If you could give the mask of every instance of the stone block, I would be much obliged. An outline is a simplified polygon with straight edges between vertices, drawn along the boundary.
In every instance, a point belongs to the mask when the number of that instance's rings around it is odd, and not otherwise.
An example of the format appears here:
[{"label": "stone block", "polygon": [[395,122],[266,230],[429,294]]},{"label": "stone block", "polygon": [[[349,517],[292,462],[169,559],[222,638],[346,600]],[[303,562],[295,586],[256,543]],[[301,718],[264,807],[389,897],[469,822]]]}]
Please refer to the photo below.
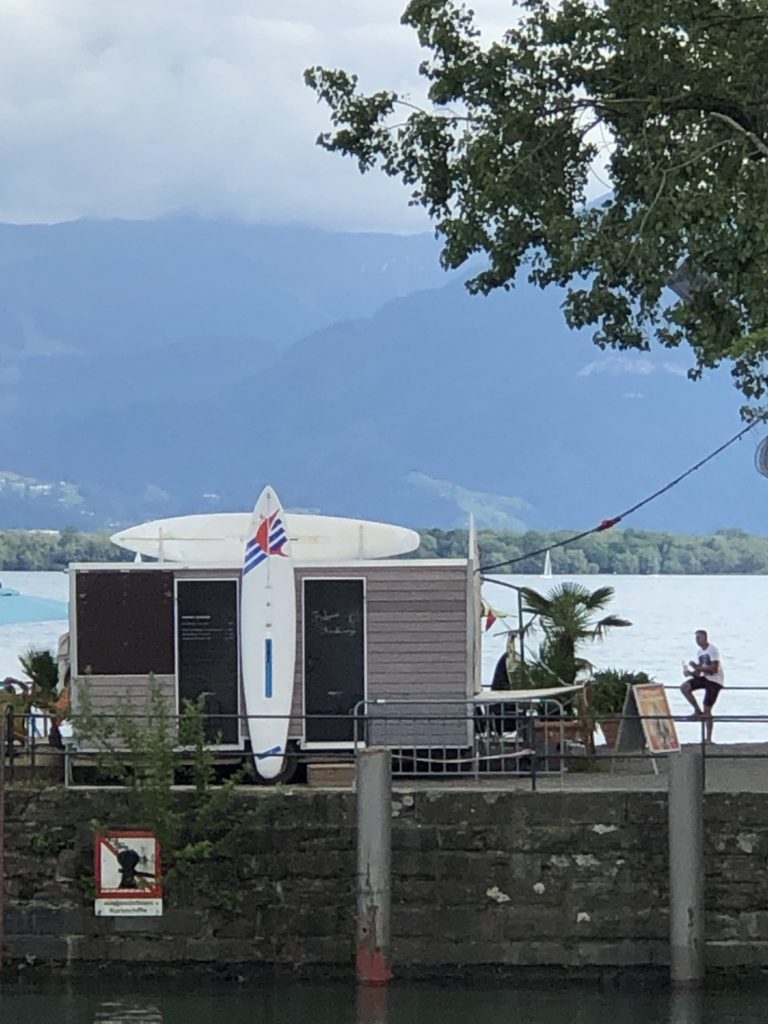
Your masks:
[{"label": "stone block", "polygon": [[430,879],[437,876],[436,853],[403,852],[401,851],[392,853],[392,868],[393,886],[397,879],[410,877]]},{"label": "stone block", "polygon": [[62,964],[68,962],[70,945],[68,937],[63,935],[57,936],[34,934],[17,934],[5,944],[4,954],[7,961],[16,963],[34,961]]},{"label": "stone block", "polygon": [[92,912],[80,908],[38,905],[33,904],[15,905],[11,903],[5,907],[5,930],[7,935],[59,936],[78,933],[88,926]]},{"label": "stone block", "polygon": [[294,965],[330,965],[339,966],[352,965],[354,961],[354,932],[347,935],[332,935],[314,939],[292,955],[284,958],[282,962]]},{"label": "stone block", "polygon": [[602,941],[580,942],[572,948],[571,964],[575,966],[592,966],[621,968],[647,966],[657,966],[669,964],[668,941],[664,939],[658,941],[626,939],[622,941]]},{"label": "stone block", "polygon": [[109,919],[109,932],[115,936],[127,935],[148,936],[166,935],[166,929],[162,916],[153,917],[145,916],[140,917],[120,916]]},{"label": "stone block", "polygon": [[[401,852],[417,852],[424,853],[431,852],[435,849],[436,843],[434,830],[413,822],[393,822],[392,833],[392,845],[393,855]],[[351,839],[354,843],[354,833]]]},{"label": "stone block", "polygon": [[768,966],[768,942],[718,941],[708,941],[706,948],[706,963],[708,967],[728,968],[741,967],[763,967]]},{"label": "stone block", "polygon": [[559,791],[554,792],[525,794],[526,800],[526,817],[529,825],[534,826],[577,828],[581,825],[591,826],[596,823],[607,826],[622,824],[626,817],[627,794],[621,792]]},{"label": "stone block", "polygon": [[[712,927],[708,929],[707,933],[713,940],[726,941],[742,940],[747,942],[760,941],[768,941],[768,911],[745,911],[732,916],[726,915],[713,915]],[[708,923],[710,919],[708,915]]]},{"label": "stone block", "polygon": [[722,854],[716,862],[711,865],[711,870],[707,872],[708,878],[713,874],[718,875],[735,885],[745,884],[754,886],[757,893],[762,889],[768,893],[768,876],[766,876],[766,858],[764,854],[746,855]]},{"label": "stone block", "polygon": [[465,942],[449,942],[440,937],[423,938],[412,938],[399,940],[393,947],[393,963],[406,965],[410,970],[414,967],[438,969],[485,966],[494,967],[506,962],[505,955],[507,944],[503,942],[485,942],[481,941]]},{"label": "stone block", "polygon": [[498,841],[489,843],[489,839],[496,840],[497,834],[496,830],[491,826],[458,825],[456,826],[440,826],[433,829],[431,833],[434,847],[440,850],[466,852],[500,848]]},{"label": "stone block", "polygon": [[719,826],[725,826],[725,832],[732,832],[735,828],[739,830],[764,829],[768,818],[768,793],[746,792],[711,792],[706,794],[704,805],[704,817],[705,831],[717,830]]},{"label": "stone block", "polygon": [[165,907],[161,920],[163,933],[169,935],[196,936],[206,927],[204,917],[191,908],[185,908]]}]

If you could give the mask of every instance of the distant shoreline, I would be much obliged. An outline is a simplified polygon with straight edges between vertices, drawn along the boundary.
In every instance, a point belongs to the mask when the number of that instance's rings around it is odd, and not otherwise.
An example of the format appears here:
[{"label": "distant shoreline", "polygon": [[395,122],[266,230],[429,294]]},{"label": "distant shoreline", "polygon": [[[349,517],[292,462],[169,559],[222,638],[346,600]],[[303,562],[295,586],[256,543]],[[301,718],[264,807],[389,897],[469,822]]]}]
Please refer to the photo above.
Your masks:
[{"label": "distant shoreline", "polygon": [[[710,535],[694,536],[630,529],[596,532],[563,547],[555,547],[575,534],[577,530],[515,532],[508,530],[479,530],[478,537],[481,566],[500,566],[492,570],[494,574],[543,574],[545,555],[525,558],[506,566],[500,563],[518,559],[530,552],[550,549],[552,575],[616,574],[626,575],[768,575],[768,538],[749,534],[738,528],[721,529]],[[434,528],[419,531],[422,539],[416,558],[466,557],[469,534],[466,529],[446,531]]]},{"label": "distant shoreline", "polygon": [[[564,547],[555,546],[577,531],[530,531],[523,533],[507,530],[482,530],[478,532],[481,566],[489,566],[519,558],[529,552],[550,549],[553,575],[618,574],[623,575],[768,575],[768,538],[750,534],[737,528],[721,529],[710,535],[695,536],[629,529],[592,534]],[[42,530],[0,530],[0,571],[65,571],[70,562],[132,562],[135,555],[113,546],[106,531],[89,533],[67,528],[60,531]],[[468,547],[468,531],[464,529],[447,530],[429,528],[419,530],[422,542],[412,558],[466,558]],[[544,556],[539,555],[493,569],[493,574],[543,574]]]}]

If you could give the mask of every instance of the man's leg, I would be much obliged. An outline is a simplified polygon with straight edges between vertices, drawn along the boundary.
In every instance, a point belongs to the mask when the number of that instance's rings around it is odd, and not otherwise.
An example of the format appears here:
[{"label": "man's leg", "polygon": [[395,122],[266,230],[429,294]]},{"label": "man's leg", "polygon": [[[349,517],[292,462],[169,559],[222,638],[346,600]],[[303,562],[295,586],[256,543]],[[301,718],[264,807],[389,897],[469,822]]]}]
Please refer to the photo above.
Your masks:
[{"label": "man's leg", "polygon": [[689,703],[695,710],[696,718],[700,718],[702,716],[702,712],[694,696],[693,695],[691,683],[687,681],[680,686],[681,692]]},{"label": "man's leg", "polygon": [[707,742],[712,742],[713,724],[712,706],[705,704],[703,714],[705,723],[706,739]]},{"label": "man's leg", "polygon": [[704,703],[704,713],[706,724],[706,741],[712,742],[713,726],[713,707],[723,687],[716,683],[711,683],[707,688]]}]

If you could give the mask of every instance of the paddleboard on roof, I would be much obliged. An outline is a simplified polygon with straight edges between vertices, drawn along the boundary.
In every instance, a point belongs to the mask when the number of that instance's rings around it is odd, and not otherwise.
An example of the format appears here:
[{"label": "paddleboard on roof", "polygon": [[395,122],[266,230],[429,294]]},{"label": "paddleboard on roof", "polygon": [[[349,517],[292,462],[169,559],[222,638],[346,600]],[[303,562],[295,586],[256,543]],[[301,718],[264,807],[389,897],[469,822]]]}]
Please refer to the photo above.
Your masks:
[{"label": "paddleboard on roof", "polygon": [[[245,541],[251,527],[252,513],[216,513],[176,517],[152,521],[116,533],[110,538],[114,544],[139,555],[166,561],[216,565],[223,567],[240,565]],[[392,557],[414,551],[419,545],[419,534],[410,529],[390,524],[349,518],[282,512],[282,516],[294,560],[302,562],[323,562],[374,559]]]}]

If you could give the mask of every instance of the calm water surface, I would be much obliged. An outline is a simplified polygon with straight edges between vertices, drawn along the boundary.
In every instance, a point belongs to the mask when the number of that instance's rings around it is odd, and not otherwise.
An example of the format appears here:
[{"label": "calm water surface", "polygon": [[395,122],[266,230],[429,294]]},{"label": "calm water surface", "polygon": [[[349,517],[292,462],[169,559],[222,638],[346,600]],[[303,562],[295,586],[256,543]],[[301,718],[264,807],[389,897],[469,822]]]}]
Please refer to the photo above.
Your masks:
[{"label": "calm water surface", "polygon": [[173,986],[133,994],[128,984],[115,990],[79,988],[68,991],[22,992],[6,989],[0,996],[0,1020],[5,1024],[246,1024],[467,1024],[497,1022],[501,1024],[713,1024],[764,1024],[768,997],[765,991],[715,992],[700,996],[673,996],[667,993],[631,992],[559,985],[557,990],[514,989],[510,987],[422,986],[395,985],[387,1000],[378,993],[359,1003],[351,986],[316,986],[285,983],[279,986],[225,986],[193,992],[173,992]]},{"label": "calm water surface", "polygon": [[[0,607],[0,678],[10,675],[17,677],[21,675],[18,656],[31,647],[50,650],[55,653],[59,636],[67,630],[66,607],[63,603],[68,601],[68,574],[61,572],[9,572],[0,575],[4,586],[18,590],[22,601],[29,599],[40,599],[60,609],[58,616],[40,620],[40,604],[32,603],[33,621],[3,623],[3,613]],[[0,597],[0,602],[11,602],[15,605],[21,599]]]},{"label": "calm water surface", "polygon": [[[498,578],[548,594],[552,586],[570,579],[592,589],[605,585],[615,588],[615,597],[607,611],[631,620],[632,627],[613,630],[603,642],[591,644],[583,653],[595,666],[644,671],[661,683],[677,687],[682,681],[681,661],[693,658],[695,650],[694,631],[699,628],[707,629],[711,640],[720,650],[725,670],[726,689],[717,702],[716,711],[723,715],[768,715],[768,671],[761,644],[768,615],[768,576],[593,576],[571,577],[512,576]],[[768,742],[768,723],[722,723],[717,724],[715,738],[719,742]],[[506,640],[495,626],[484,637],[483,676],[488,683]],[[493,607],[511,612],[511,625],[516,622],[517,597],[514,590],[486,583],[483,594]],[[694,742],[700,738],[700,727],[695,724],[677,723],[682,742]],[[668,693],[672,714],[686,715],[691,710],[678,691]],[[727,687],[756,687],[750,692],[731,690]],[[535,652],[540,638],[534,635],[530,646]]]}]

